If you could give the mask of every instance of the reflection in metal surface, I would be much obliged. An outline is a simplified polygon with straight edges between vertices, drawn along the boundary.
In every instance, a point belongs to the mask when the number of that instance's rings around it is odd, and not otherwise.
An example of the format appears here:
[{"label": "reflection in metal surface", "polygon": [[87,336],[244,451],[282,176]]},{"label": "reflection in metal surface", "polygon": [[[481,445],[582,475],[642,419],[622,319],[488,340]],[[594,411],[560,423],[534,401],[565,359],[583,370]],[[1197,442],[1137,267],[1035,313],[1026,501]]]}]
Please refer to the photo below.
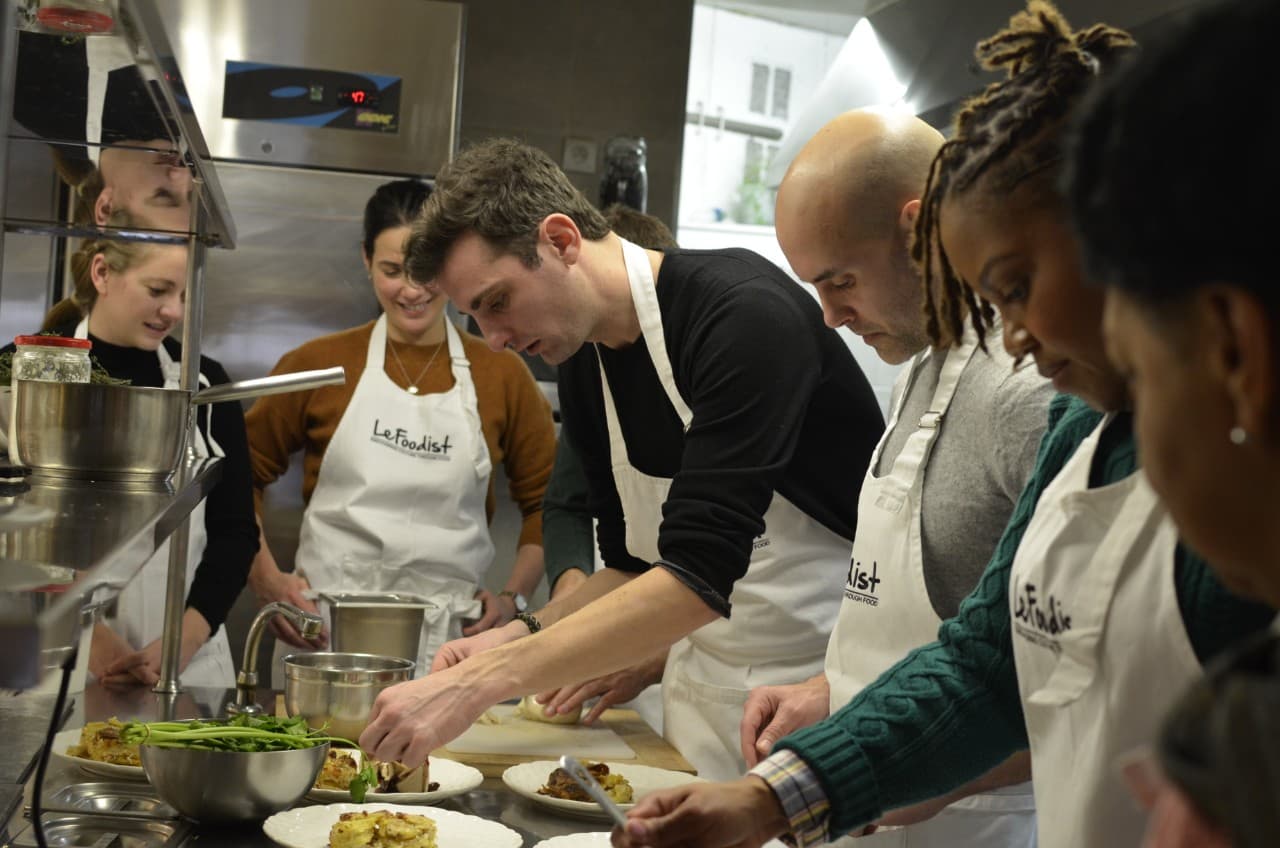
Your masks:
[{"label": "reflection in metal surface", "polygon": [[[0,653],[0,687],[20,688],[36,684],[46,665],[78,642],[81,609],[100,593],[113,594],[128,582],[163,541],[217,481],[221,470],[218,459],[203,459],[183,466],[171,485],[118,484],[31,477],[29,490],[15,497],[12,509],[0,516],[0,637],[7,649]],[[13,560],[75,570],[75,578],[68,584],[33,591],[10,587],[7,566]],[[43,509],[52,515],[52,519],[36,524],[6,521],[18,509]]]}]

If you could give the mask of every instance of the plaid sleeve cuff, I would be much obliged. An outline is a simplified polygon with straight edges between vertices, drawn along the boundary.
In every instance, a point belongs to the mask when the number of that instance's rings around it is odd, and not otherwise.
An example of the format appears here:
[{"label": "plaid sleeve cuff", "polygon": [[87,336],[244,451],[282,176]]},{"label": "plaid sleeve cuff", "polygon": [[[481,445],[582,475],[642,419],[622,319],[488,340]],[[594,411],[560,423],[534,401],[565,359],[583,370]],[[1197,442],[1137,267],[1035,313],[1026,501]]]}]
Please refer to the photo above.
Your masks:
[{"label": "plaid sleeve cuff", "polygon": [[803,760],[791,750],[783,749],[771,755],[751,769],[750,773],[762,778],[778,798],[789,823],[792,839],[784,840],[806,848],[826,843],[828,839],[827,825],[830,813],[830,805],[816,775]]}]

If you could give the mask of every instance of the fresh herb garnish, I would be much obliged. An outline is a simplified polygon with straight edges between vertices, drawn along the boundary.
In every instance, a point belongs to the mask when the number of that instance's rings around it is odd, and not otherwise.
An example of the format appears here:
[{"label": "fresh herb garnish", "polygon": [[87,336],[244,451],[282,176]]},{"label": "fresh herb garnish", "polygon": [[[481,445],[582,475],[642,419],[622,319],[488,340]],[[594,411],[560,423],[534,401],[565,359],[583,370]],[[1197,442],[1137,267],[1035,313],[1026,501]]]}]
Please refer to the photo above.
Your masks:
[{"label": "fresh herb garnish", "polygon": [[128,722],[121,729],[121,739],[128,744],[144,744],[162,747],[186,747],[220,751],[249,752],[278,751],[313,747],[329,741],[352,745],[348,740],[311,730],[302,716],[281,719],[270,716],[241,714],[227,720],[200,720],[169,722]]},{"label": "fresh herb garnish", "polygon": [[377,785],[377,775],[372,762],[366,760],[363,766],[353,779],[349,783],[350,796],[355,803],[363,803],[369,789]]}]

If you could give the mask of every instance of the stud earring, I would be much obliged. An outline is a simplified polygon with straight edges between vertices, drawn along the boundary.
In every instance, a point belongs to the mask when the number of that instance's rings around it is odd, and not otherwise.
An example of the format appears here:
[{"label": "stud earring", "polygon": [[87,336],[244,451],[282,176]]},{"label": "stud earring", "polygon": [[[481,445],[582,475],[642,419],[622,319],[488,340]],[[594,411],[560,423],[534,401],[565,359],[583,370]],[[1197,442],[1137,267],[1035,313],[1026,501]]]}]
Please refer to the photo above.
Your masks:
[{"label": "stud earring", "polygon": [[1231,428],[1229,432],[1229,439],[1232,444],[1238,446],[1244,445],[1248,440],[1248,435],[1246,431],[1242,426],[1236,425]]}]

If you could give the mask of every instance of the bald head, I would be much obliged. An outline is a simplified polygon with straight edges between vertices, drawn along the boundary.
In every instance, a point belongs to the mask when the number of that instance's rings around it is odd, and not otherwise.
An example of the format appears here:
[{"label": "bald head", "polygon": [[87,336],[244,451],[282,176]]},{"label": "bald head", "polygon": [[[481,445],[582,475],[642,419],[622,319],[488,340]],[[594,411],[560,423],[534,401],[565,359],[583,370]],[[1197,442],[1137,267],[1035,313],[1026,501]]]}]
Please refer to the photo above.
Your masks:
[{"label": "bald head", "polygon": [[797,276],[815,285],[828,325],[845,327],[864,338],[886,362],[901,363],[924,347],[928,340],[922,313],[923,288],[908,256],[908,237],[933,158],[943,143],[942,135],[915,116],[884,111],[862,110],[842,114],[824,126],[797,154],[779,188],[774,222],[779,243]]},{"label": "bald head", "polygon": [[779,187],[775,219],[780,239],[809,234],[859,241],[886,238],[899,227],[899,216],[905,204],[922,196],[932,160],[944,141],[941,134],[919,118],[903,113],[869,109],[846,112],[824,125],[796,156]]}]

